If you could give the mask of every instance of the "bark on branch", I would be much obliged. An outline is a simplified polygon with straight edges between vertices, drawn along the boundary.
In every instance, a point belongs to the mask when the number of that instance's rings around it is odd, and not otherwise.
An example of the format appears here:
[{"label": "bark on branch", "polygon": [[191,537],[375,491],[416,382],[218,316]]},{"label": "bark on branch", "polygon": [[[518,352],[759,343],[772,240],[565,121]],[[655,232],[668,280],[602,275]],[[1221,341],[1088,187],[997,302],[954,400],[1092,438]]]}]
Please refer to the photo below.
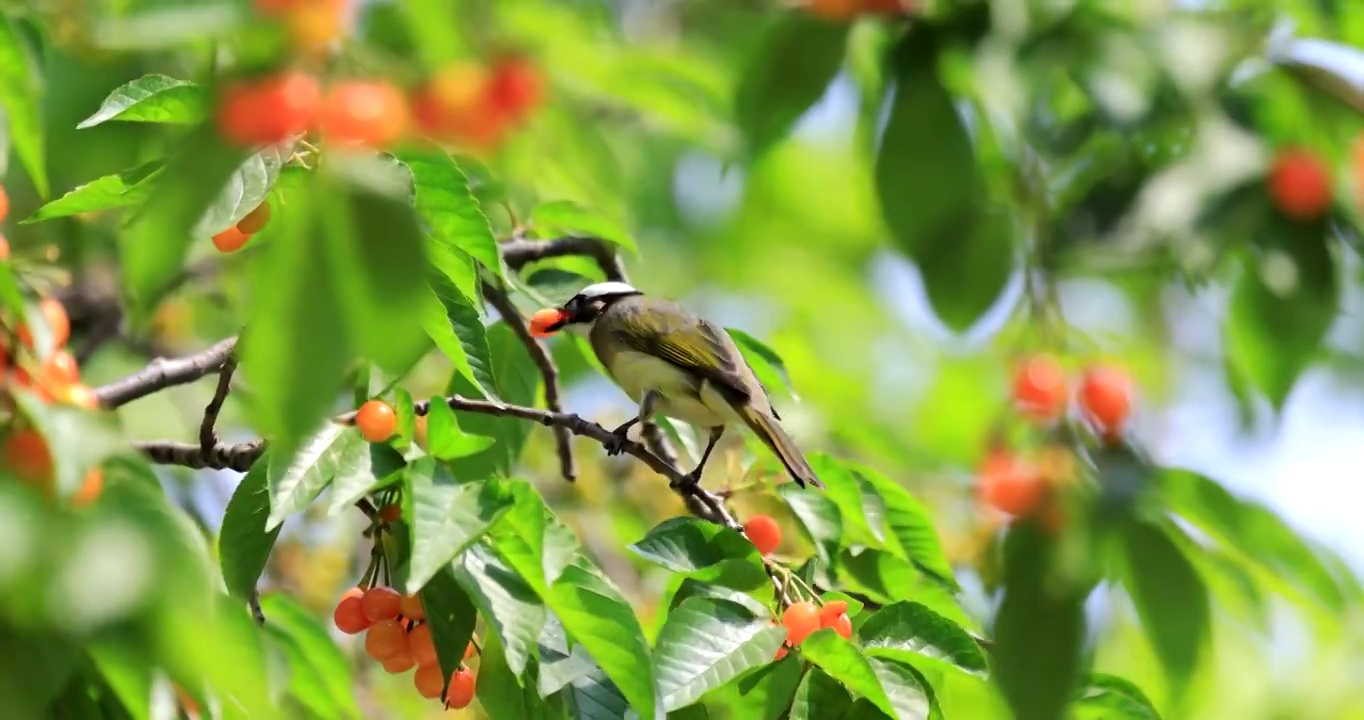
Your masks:
[{"label": "bark on branch", "polygon": [[236,348],[237,337],[233,336],[219,342],[196,354],[178,359],[157,358],[142,370],[122,379],[95,389],[96,395],[103,409],[114,409],[127,403],[173,386],[190,383],[208,375],[219,371],[232,355]]}]

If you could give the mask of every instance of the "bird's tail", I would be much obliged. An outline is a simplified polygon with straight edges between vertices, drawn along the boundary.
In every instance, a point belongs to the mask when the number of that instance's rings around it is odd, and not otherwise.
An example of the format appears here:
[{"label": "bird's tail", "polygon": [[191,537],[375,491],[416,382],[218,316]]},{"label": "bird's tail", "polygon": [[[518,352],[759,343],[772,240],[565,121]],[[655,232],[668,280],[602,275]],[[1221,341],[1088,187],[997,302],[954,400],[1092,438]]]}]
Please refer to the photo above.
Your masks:
[{"label": "bird's tail", "polygon": [[750,406],[738,408],[740,416],[749,427],[779,458],[794,481],[802,487],[810,485],[820,489],[824,486],[793,440],[782,428],[775,418]]}]

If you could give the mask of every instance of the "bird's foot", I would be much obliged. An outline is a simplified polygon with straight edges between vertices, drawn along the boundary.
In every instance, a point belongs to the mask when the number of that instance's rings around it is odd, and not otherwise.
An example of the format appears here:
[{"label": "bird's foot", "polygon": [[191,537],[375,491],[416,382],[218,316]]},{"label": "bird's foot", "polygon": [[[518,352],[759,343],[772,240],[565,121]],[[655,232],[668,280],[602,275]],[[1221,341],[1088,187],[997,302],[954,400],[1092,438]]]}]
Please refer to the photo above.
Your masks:
[{"label": "bird's foot", "polygon": [[700,481],[700,467],[678,478],[670,481],[670,488],[674,490],[685,487],[689,488],[698,485]]},{"label": "bird's foot", "polygon": [[606,450],[607,455],[612,457],[623,453],[624,451],[626,442],[628,442],[628,428],[623,430],[619,429],[612,433],[614,439],[603,444]]}]

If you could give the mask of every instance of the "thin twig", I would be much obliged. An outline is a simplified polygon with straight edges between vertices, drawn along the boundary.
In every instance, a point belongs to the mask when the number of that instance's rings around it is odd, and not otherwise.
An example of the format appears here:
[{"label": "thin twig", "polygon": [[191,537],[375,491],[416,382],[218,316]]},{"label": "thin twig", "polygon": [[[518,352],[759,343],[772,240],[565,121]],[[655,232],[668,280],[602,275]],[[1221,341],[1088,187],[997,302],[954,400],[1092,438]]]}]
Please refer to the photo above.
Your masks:
[{"label": "thin twig", "polygon": [[583,236],[569,236],[550,240],[538,240],[514,239],[501,243],[499,248],[508,267],[515,271],[532,262],[551,258],[569,256],[584,256],[592,258],[601,268],[607,280],[625,282],[625,275],[623,266],[612,244],[597,237]]},{"label": "thin twig", "polygon": [[235,350],[238,339],[234,336],[219,342],[196,354],[178,359],[157,358],[142,370],[122,379],[95,389],[95,394],[103,408],[112,409],[167,388],[192,382],[219,370]]},{"label": "thin twig", "polygon": [[218,383],[213,397],[205,409],[204,415],[199,434],[201,451],[207,453],[219,443],[216,431],[216,422],[227,397],[230,391],[232,379],[237,366],[236,356],[229,356],[223,363],[219,371]]},{"label": "thin twig", "polygon": [[[563,412],[560,396],[559,372],[547,349],[531,335],[523,318],[505,291],[489,282],[483,282],[484,298],[492,305],[522,343],[543,377],[546,408],[552,412]],[[572,451],[572,437],[567,427],[554,425],[552,429],[560,462],[561,473],[565,480],[572,482],[576,480],[576,469]]]},{"label": "thin twig", "polygon": [[249,599],[248,603],[254,619],[258,625],[265,626],[266,619],[260,604],[259,591],[253,590]]}]

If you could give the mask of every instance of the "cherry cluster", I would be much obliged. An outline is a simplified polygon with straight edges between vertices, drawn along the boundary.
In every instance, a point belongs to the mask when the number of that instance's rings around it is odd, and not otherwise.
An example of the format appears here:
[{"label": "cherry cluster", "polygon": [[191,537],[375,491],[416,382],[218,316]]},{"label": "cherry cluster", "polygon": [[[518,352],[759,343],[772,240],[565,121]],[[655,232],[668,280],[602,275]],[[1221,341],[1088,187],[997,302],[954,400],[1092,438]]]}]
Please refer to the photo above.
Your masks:
[{"label": "cherry cluster", "polygon": [[[352,588],[342,595],[334,611],[333,619],[337,628],[347,634],[365,633],[364,646],[367,654],[382,665],[388,673],[400,674],[416,668],[413,678],[415,688],[424,697],[432,699],[441,698],[448,710],[468,707],[475,695],[476,677],[463,663],[449,678],[448,690],[438,659],[436,649],[420,598],[412,595],[402,595],[390,587],[376,586],[367,588]],[[464,652],[463,660],[468,661],[478,650],[472,640]]]},{"label": "cherry cluster", "polygon": [[[1037,354],[1024,359],[1016,370],[1012,385],[1013,406],[1016,412],[1037,426],[1053,427],[1067,417],[1073,398],[1084,426],[1103,442],[1116,442],[1120,437],[1133,410],[1134,390],[1132,381],[1125,369],[1112,365],[1100,364],[1089,367],[1082,373],[1072,399],[1072,382],[1061,362],[1049,354]],[[979,470],[978,494],[982,503],[1015,517],[1027,517],[1037,513],[1050,525],[1061,522],[1059,506],[1051,501],[1054,489],[1063,486],[1075,479],[1075,457],[1070,448],[1049,443],[1031,456],[1000,446],[992,448],[986,455]]]},{"label": "cherry cluster", "polygon": [[[93,390],[82,382],[78,363],[66,346],[70,336],[70,321],[64,306],[55,298],[45,297],[38,300],[37,309],[51,336],[50,348],[45,355],[37,348],[32,331],[24,320],[0,315],[0,397],[11,412],[0,417],[0,465],[11,475],[49,497],[55,493],[53,457],[46,438],[20,414],[12,412],[13,404],[7,394],[13,389],[23,389],[45,403],[72,406],[87,410],[98,409],[98,400]],[[81,486],[69,499],[74,506],[88,505],[99,496],[103,487],[103,471],[96,466],[87,472]],[[8,199],[0,189],[0,221],[8,208]]]},{"label": "cherry cluster", "polygon": [[271,206],[268,202],[263,202],[235,224],[212,237],[212,242],[219,251],[225,253],[235,252],[247,244],[252,236],[264,228],[268,223],[271,216]]},{"label": "cherry cluster", "polygon": [[847,613],[848,603],[841,600],[825,601],[821,607],[810,601],[802,601],[791,604],[782,614],[781,623],[787,632],[787,637],[775,656],[776,661],[786,657],[789,648],[796,648],[807,638],[815,632],[823,628],[832,628],[845,639],[850,639],[853,633],[853,628],[851,620]]}]

